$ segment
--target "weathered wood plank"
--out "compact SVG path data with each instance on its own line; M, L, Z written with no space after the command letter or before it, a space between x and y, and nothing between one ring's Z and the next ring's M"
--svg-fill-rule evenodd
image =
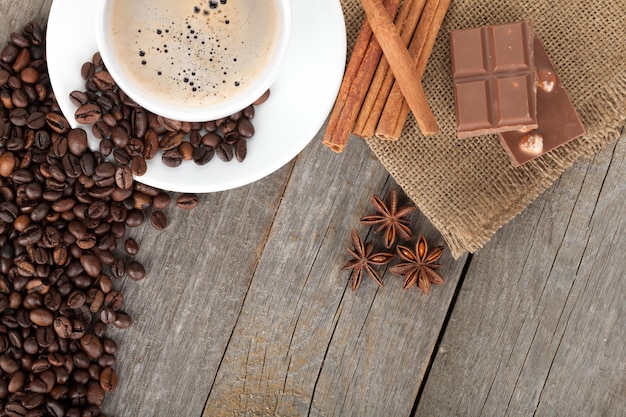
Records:
M349 273L340 270L346 260L350 229L357 227L363 237L367 228L358 226L359 215L371 212L369 197L372 193L385 194L388 188L395 185L379 162L374 160L365 143L355 140L342 155L333 155L315 139L298 160L230 342L205 409L204 416L255 415L408 415L410 411L463 265L463 261L454 263L448 253L443 260L447 284L434 289L429 298L419 295L416 288L403 293L398 277L385 276L386 287L380 289L367 277L356 294L351 293L348 281ZM442 240L423 217L415 216L415 225L435 244Z
M624 181L626 142L623 137L618 143L603 150L592 161L583 161L564 174L560 181L496 236L493 241L473 257L418 407L416 416L536 416L555 416L624 415L626 408L626 351L623 343L626 338L626 288L624 259L626 255L626 220L625 211L626 185Z
M103 410L107 415L124 416L201 416L204 404L240 310L291 169L290 165L255 184L227 192L201 195L198 207L188 213L171 206L167 212L170 223L164 231L158 232L147 224L131 233L142 246L137 257L146 265L149 275L144 282L125 281L123 287L127 308L135 321L129 329L115 332L114 336L119 342L117 371L120 377L119 388L108 397Z

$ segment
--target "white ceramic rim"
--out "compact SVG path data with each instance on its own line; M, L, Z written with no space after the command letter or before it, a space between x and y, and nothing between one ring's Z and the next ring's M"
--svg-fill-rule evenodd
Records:
M128 80L113 54L106 23L109 19L110 9L109 5L113 0L98 0L96 4L94 24L98 49L108 71L121 89L139 105L156 114L175 120L191 122L202 122L226 117L243 109L255 101L268 90L279 74L287 52L290 41L292 21L291 0L275 0L279 11L278 21L280 22L278 38L279 40L272 52L272 58L264 72L252 84L235 96L215 105L207 107L174 107L161 100L153 95L145 96L142 90Z

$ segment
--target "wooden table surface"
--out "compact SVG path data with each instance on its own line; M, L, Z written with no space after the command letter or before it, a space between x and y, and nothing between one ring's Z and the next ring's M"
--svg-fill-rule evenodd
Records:
M169 226L160 233L147 224L131 232L141 246L138 258L150 272L144 282L124 281L125 308L135 320L129 329L108 332L120 345L117 355L118 389L107 396L103 409L107 416L607 416L626 416L626 137L600 151L594 158L580 161L519 216L507 225L478 253L453 260L447 251L442 260L446 283L425 296L415 288L403 292L400 279L386 270L383 289L366 278L357 293L351 291L348 272L340 269L347 260L350 230L357 227L363 235L372 231L358 225L359 217L370 211L370 194L384 195L397 185L363 142L354 137L345 153L337 156L321 145L321 131L300 155L277 172L253 184L230 191L201 195L199 207L189 212L168 208ZM45 25L51 0L0 1L1 40L33 18ZM433 245L445 243L422 214L412 215L412 229L424 234Z

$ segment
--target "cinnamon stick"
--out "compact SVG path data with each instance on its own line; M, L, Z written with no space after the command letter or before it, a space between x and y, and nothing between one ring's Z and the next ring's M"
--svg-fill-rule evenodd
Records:
M374 131L384 107L387 97L393 85L395 79L385 56L383 56L380 61L358 116L352 133L361 137L370 137L374 135ZM426 0L405 0L400 7L396 21L396 25L399 29L400 35L405 45L409 44L421 16Z
M451 0L427 0L427 2L422 19L418 25L413 38L409 47L411 55L414 55L415 68L420 80L423 76L436 39L450 4ZM389 140L395 140L399 139L410 110L410 107L403 97L400 86L396 83L390 93L376 129L376 137Z
M348 138L339 138L333 134L337 126L342 111L345 105L349 91L362 63L366 51L372 37L372 31L369 23L365 20L358 35L349 61L345 71L335 104L331 113L323 139L323 143L335 152L339 152L343 151Z
M342 152L348 140L362 103L382 54L382 49L372 33L371 23L366 19L359 34L343 79L338 96L323 138L323 143L336 153ZM393 17L401 0L386 0L380 8ZM363 32L370 33L366 43L366 35L360 36Z
M415 72L415 63L408 50L403 44L397 29L381 3L375 0L360 0L373 32L387 59L402 93L408 103L423 134L430 135L438 132L439 128L427 101L421 81Z

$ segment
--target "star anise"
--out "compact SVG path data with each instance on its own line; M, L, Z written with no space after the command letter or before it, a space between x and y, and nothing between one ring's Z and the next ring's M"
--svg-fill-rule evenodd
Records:
M429 295L431 284L435 285L444 284L444 279L436 270L442 266L435 263L441 258L444 248L441 246L435 247L432 251L428 252L428 245L424 236L420 235L416 244L415 251L401 245L396 246L397 252L402 260L407 261L390 267L390 271L395 274L404 276L403 289L408 289L417 284L418 288L426 295Z
M352 230L351 236L354 249L347 249L353 258L344 265L343 269L352 269L351 280L352 278L352 290L356 292L361 282L364 270L379 286L383 286L382 280L379 274L373 267L373 265L381 265L389 263L393 259L394 255L390 253L378 253L372 254L374 245L370 242L364 244L356 230Z
M373 195L371 199L372 204L379 214L362 217L360 220L362 224L371 225L379 225L375 230L376 234L384 230L384 244L386 248L391 248L395 241L398 234L403 240L410 240L413 234L407 225L410 222L404 218L415 210L415 206L403 206L398 209L398 197L396 189L392 189L388 194L386 204L377 196Z

